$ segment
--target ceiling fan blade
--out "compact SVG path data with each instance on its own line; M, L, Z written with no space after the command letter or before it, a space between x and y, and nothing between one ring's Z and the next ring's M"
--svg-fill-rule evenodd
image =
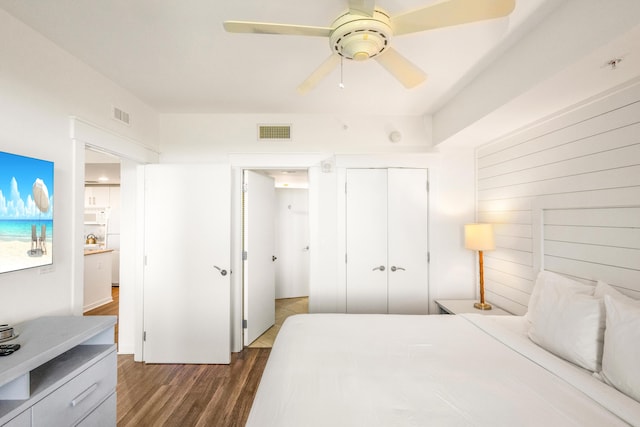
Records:
M375 0L349 0L349 9L350 13L358 15L367 16L373 16L375 5Z
M340 63L340 56L335 54L331 54L306 80L297 87L297 92L302 95L303 95L309 92Z
M414 88L426 80L426 74L419 68L391 47L388 47L383 54L374 57L382 66L408 89Z
M329 27L321 27L283 24L265 23L241 21L226 21L222 24L227 32L238 33L272 34L285 35L294 35L311 36L328 37L333 29Z
M445 0L420 9L402 14L391 18L391 22L394 34L399 35L456 25L508 16L515 9L515 0Z

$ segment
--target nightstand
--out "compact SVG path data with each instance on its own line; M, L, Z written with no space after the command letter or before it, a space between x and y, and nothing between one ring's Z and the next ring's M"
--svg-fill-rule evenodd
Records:
M508 312L495 306L490 310L481 310L474 307L475 300L445 300L441 299L435 301L440 311L440 314L451 314L474 313L486 315L512 315Z

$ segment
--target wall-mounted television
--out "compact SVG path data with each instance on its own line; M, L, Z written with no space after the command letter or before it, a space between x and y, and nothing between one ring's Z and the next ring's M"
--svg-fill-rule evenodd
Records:
M48 265L52 263L53 246L54 162L4 152L0 152L0 273Z

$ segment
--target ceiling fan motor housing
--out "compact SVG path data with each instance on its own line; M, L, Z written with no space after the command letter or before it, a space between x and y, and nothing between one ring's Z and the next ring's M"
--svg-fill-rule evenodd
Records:
M388 15L376 9L372 18L348 13L341 16L332 24L333 30L330 36L330 44L333 51L343 57L349 59L360 61L374 57L383 53L388 46L392 35L392 31Z

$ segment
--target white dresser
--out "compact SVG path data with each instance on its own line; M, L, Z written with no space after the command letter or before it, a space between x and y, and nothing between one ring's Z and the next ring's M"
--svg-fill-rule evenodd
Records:
M115 316L95 316L81 317L65 316L61 317L43 317L15 325L18 337L8 343L19 343L22 348L8 356L0 357L0 426L116 426L116 403L117 361L114 337Z

